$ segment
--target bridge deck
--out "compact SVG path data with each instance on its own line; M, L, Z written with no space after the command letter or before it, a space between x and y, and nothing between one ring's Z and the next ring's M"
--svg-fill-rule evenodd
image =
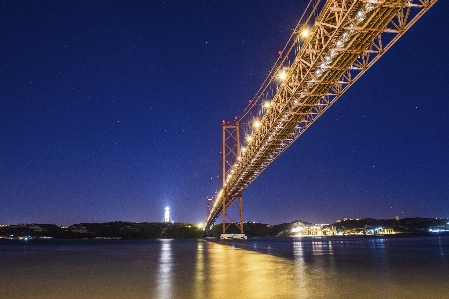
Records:
M296 39L299 50L292 63L286 70L285 78L279 81L276 93L253 135L245 150L234 164L226 179L226 184L217 196L205 226L210 228L222 211L222 203L224 196L231 197L237 196L252 182L321 115L387 50L438 0L330 0L325 3L310 32L305 40Z

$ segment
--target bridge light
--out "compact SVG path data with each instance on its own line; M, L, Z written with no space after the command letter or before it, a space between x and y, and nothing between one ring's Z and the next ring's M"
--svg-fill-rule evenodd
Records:
M279 72L278 77L280 81L284 81L287 77L287 73L284 68L283 70Z
M302 38L305 39L309 36L310 32L311 31L307 28L304 28L301 32L301 34L300 32Z

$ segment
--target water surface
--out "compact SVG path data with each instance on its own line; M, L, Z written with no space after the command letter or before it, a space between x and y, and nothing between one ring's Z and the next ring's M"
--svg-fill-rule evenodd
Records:
M200 240L153 240L131 241L111 240L37 241L25 242L0 240L0 298L224 298L449 298L449 236L434 237L424 236L418 237L357 237L254 239L230 242L226 245Z

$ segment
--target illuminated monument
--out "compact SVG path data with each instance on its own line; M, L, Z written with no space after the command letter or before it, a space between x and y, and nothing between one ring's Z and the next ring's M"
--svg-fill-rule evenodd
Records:
M165 209L164 222L167 223L170 221L169 213L169 209L167 206Z

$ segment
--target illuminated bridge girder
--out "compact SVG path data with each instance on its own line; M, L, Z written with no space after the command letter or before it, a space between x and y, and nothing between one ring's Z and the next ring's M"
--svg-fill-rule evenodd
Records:
M286 78L280 83L268 109L261 119L261 125L252 136L252 141L247 145L246 150L232 166L233 172L227 175L222 191L217 196L216 201L207 220L206 227L210 227L215 221L222 211L223 189L226 189L227 196L237 196L253 181L307 129L411 27L438 0L327 0L313 26L311 34L301 45L299 40L295 41L300 48L288 70Z

